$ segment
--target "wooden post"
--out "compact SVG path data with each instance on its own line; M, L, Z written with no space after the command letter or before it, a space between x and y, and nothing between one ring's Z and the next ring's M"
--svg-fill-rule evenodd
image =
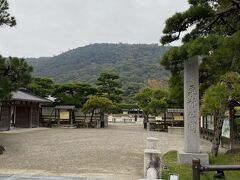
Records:
M164 123L165 129L169 129L168 128L166 120L166 111L168 110L165 110L164 113Z
M69 110L70 125L72 126L73 124L72 111L73 110Z
M39 127L40 121L40 119L42 123L42 109L40 107L39 103L37 103L37 124L38 122L37 127ZM40 113L41 113L41 114L40 115Z
M60 125L60 109L58 109L57 112L58 112L57 117L57 123L59 127Z
M206 137L208 138L205 138L209 140L208 126L208 119L206 114ZM212 119L212 116L211 117Z
M29 128L32 128L32 112L33 110L32 103L30 103L30 107L29 118Z
M0 102L0 121L2 117L2 102Z
M54 120L56 123L57 119L57 112L55 108L54 110L54 118L55 118Z
M16 119L16 102L14 100L14 106L13 119L13 124L15 127Z
M192 160L192 180L200 180L200 171L201 167L200 160L195 158Z
M12 104L10 102L9 111L9 118L8 123L9 121L8 126L8 130L12 129L11 128L11 116Z

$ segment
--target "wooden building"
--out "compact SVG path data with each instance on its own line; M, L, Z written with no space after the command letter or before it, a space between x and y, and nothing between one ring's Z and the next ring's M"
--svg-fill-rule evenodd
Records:
M74 112L76 108L74 107L76 106L67 105L69 106L65 105L59 106L61 105L54 107L55 111L55 121L56 121L58 125L62 124L66 125L67 124L71 126L73 126L73 125L75 118Z
M19 90L15 92L12 92L12 97L10 101L8 101L0 102L0 131L3 131L10 130L11 125L12 126L24 128L32 128L37 127L39 126L40 104L41 103L50 103L51 101L41 97L34 95L27 91L23 90Z
M180 109L174 108L176 109L171 108L167 108L165 112L160 115L162 116L158 116L153 119L149 119L148 122L148 128L149 130L160 131L169 131L169 128L171 133L175 133L172 131L179 131L180 129L181 133L183 130L182 130L184 126L184 109ZM181 128L181 129L178 128L182 127Z
M106 114L102 115L101 115L100 111L96 110L93 116L90 114L86 114L82 112L80 108L76 108L75 106L71 105L60 105L54 106L54 104L50 105L46 105L42 106L42 114L41 125L45 127L93 127L100 128L107 127L108 125L108 119Z

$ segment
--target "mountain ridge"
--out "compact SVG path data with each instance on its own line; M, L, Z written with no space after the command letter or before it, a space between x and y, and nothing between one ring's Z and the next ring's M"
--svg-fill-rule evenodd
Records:
M52 57L26 58L26 60L34 69L33 76L42 76L52 78L58 82L63 83L71 81L76 82L83 82L92 84L95 83L97 78L101 72L115 72L119 74L121 80L125 85L135 83L141 84L148 79L165 80L169 78L169 73L159 63L161 56L171 47L167 46L160 46L157 44L125 44L121 43L117 44L109 43L97 43L75 48Z

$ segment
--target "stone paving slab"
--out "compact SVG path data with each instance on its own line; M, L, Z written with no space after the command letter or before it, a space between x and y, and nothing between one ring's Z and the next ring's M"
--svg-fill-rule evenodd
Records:
M0 180L106 180L108 179L103 179L87 177L69 177L53 176L38 176L22 175L12 175L4 174L0 174ZM110 180L109 178L108 180Z

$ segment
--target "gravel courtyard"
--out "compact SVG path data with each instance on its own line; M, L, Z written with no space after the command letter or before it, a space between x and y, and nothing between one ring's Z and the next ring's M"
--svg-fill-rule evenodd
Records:
M131 124L110 124L108 128L102 129L69 129L57 128L37 130L37 129L31 131L18 133L0 133L0 141L7 150L0 157L0 173L7 174L25 174L69 176L90 177L94 177L110 179L129 180L136 180L142 177L143 173L143 153L146 142L146 138L150 136L159 138L159 149L164 153L170 150L181 150L183 145L183 136L177 135L171 135L167 133L145 131L141 125ZM205 141L201 141L201 149L208 151L210 147L209 143Z

